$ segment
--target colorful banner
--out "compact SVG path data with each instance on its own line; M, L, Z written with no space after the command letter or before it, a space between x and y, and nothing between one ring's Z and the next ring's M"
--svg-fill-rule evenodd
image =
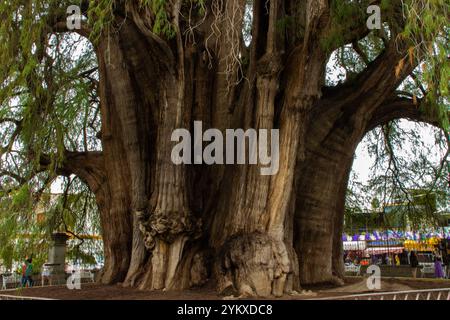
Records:
M391 240L396 239L422 241L429 239L435 238L440 239L450 239L450 227L441 227L443 228L433 229L430 228L419 231L403 231L387 230L383 231L363 232L359 234L350 235L345 233L342 236L342 241L357 241L384 240Z

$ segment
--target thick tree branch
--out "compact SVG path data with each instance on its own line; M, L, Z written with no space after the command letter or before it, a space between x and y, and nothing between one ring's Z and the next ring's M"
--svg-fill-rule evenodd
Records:
M379 106L379 101L383 101L385 97L391 95L408 75L410 75L417 65L417 60L412 63L410 59L407 59L407 46L402 43L396 42L392 40L389 45L375 60L368 64L367 68L355 78L335 87L324 89L324 96L320 104L322 106L329 106L335 108L339 108L346 109L348 113L353 113L357 110L363 110L367 113L371 112ZM326 111L326 108L321 108L321 111Z
M85 152L80 152L66 151L64 160L56 169L56 173L60 175L67 176L74 174L87 183L91 190L91 191L95 193L105 180L106 175L104 171L103 157L102 152L95 151ZM40 171L49 170L52 163L52 158L48 155L41 155L39 160L40 167Z
M411 99L400 97L392 97L380 105L372 116L367 127L366 132L368 132L378 126L386 123L393 120L398 119L404 118L409 119L413 121L424 122L440 128L439 120L435 117L425 113L420 109L420 100L416 103Z
M352 41L352 47L358 55L359 55L366 65L370 62L367 56L364 52L359 45L358 41L354 41L353 43Z
M341 34L342 38L342 42L340 43L347 44L353 44L364 38L370 34L373 31L369 29L368 30L366 22L369 15L366 13L366 8L371 5L378 5L382 2L379 0L371 0L367 2L369 3L363 2L355 2L352 4L348 3L347 5L351 5L359 7L362 7L365 15L363 19L352 19L351 24L347 26L346 30L343 30ZM387 18L386 14L382 14L383 20L384 22ZM331 49L332 51L339 48L335 47ZM382 41L385 41L384 37ZM379 30L382 32L384 30Z
M159 36L154 33L148 25L148 18L151 14L148 8L140 8L138 4L130 1L125 4L125 8L132 18L133 22L139 30L147 39L152 45L152 51L155 56L162 63L166 63L166 65L171 67L174 66L175 59L175 55L168 43Z
M81 28L77 29L71 30L67 28L67 19L68 15L66 11L67 6L63 6L59 8L51 10L46 18L48 26L52 32L60 33L69 32L74 32L86 38L89 38L92 31L91 29L85 21L81 21ZM82 0L77 3L73 3L80 7L80 11L82 15L86 16L89 8L89 1Z
M67 22L65 21L59 21L50 26L52 31L58 33L70 32L74 32L88 39L92 31L88 26L86 23L82 23L80 29L75 29L71 30L67 28Z

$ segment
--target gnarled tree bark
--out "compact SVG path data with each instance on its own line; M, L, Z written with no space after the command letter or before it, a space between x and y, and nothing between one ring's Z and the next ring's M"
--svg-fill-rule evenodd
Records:
M79 157L67 155L65 169L80 176L94 192L100 210L105 250L105 267L100 280L105 283L123 282L127 286L137 286L144 289L182 289L204 284L209 278L216 282L219 292L245 295L278 296L298 290L301 283L339 282L343 275L341 237L346 189L356 147L368 130L396 117L408 117L423 120L423 115L406 101L392 98L398 85L416 66L408 61L396 76L395 69L407 50L406 46L392 39L384 51L356 79L333 88L324 88L324 73L330 53L321 44L331 24L330 2L325 0L303 1L298 8L294 2L255 0L253 6L252 39L250 47L245 48L241 33L246 1L237 0L219 4L215 1L205 1L206 17L192 17L193 22L182 18L191 15L182 1L168 1L165 11L176 35L172 38L154 34L151 24L154 17L150 9L130 2L118 4L110 33L103 34L95 47L99 66L102 127L101 132L103 152ZM204 130L212 127L223 131L228 128L280 129L279 171L273 176L260 175L260 166L236 166L176 165L171 161L172 131L181 127L191 130L195 120L203 121ZM299 33L278 32L278 22L290 15L298 18ZM353 26L348 41L354 42L368 34L365 28ZM249 61L245 64L228 59L241 52ZM240 76L245 78L239 84L234 83ZM224 32L210 32L219 28Z

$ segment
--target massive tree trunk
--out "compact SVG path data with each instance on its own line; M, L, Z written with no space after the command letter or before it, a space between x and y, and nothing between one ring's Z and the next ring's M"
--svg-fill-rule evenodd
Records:
M297 290L302 283L338 282L343 276L341 237L346 188L355 150L365 133L374 126L400 116L421 117L407 105L393 115L389 107L395 88L415 65L405 63L399 75L394 75L396 65L403 58L402 47L392 40L385 50L355 81L324 91L324 74L330 51L321 45L330 27L329 0L304 1L296 7L295 1L253 1L252 44L245 48L241 33L246 1L236 0L219 4L207 0L205 17L191 16L192 21L180 20L191 14L181 1L170 1L166 9L175 35L170 37L154 34L151 23L153 16L149 9L129 2L118 7L109 32L105 30L95 47L99 65L102 126L101 133L103 151L94 157L85 155L82 162L68 156L66 169L83 178L96 196L101 216L105 254L105 267L100 278L103 283L116 283L148 289L183 289L214 281L219 292L244 295L277 296ZM172 162L172 132L180 127L192 131L194 121L202 121L203 129L216 128L223 132L228 128L280 129L279 171L274 175L260 175L261 165L208 165L200 163L193 165L177 165ZM279 21L289 15L297 19L302 34L278 31ZM356 32L352 29L350 42L363 37L367 31Z

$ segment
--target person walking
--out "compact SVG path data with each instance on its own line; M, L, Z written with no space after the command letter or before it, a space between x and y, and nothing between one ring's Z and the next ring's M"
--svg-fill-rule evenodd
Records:
M33 285L32 275L33 271L32 258L30 258L26 260L26 268L25 273L26 283L28 283L28 287L32 287Z
M411 251L409 261L410 259L410 266L411 264L413 278L415 278L417 277L417 273L418 265L419 265L418 258L415 251Z

